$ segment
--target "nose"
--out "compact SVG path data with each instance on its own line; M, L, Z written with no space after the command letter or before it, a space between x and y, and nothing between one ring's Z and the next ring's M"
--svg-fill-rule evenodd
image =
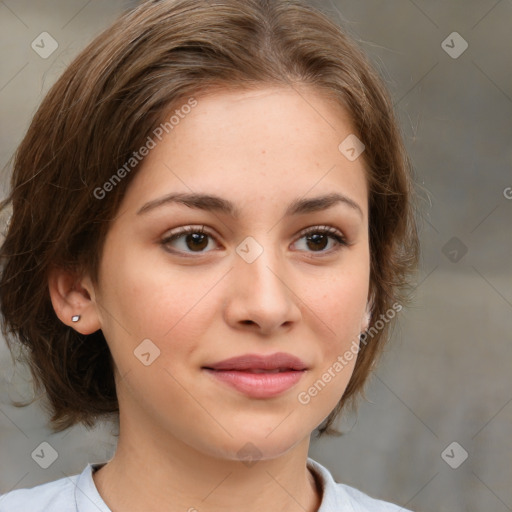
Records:
M229 274L230 282L226 289L227 297L225 313L226 321L235 329L251 330L265 336L288 330L301 318L300 298L294 290L291 273L291 269L287 266L286 262L270 244L257 244L253 238L246 246L242 243L235 258L234 267ZM255 250L261 253L253 260L245 255ZM243 252L248 247L250 251Z

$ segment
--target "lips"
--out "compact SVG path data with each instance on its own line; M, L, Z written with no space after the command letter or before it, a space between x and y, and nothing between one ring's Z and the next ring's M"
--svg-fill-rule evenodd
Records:
M219 371L224 371L228 370L249 372L254 373L274 373L288 371L300 371L308 369L306 364L296 357L290 354L281 352L266 356L255 354L246 354L221 361L204 367L204 368Z
M299 358L285 353L278 353L267 356L248 354L228 359L203 367L203 370L217 382L231 387L251 398L272 398L285 392L298 383L308 368Z

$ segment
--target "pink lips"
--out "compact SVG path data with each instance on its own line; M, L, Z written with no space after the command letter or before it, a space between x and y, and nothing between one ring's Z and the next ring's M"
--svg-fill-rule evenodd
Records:
M265 356L254 354L247 354L202 367L205 371L213 377L233 387L239 391L253 398L269 398L280 394L289 389L299 381L308 368L299 358L283 352Z

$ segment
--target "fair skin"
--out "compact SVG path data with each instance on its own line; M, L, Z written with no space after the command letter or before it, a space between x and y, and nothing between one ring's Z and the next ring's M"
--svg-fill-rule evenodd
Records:
M49 287L54 309L61 320L86 335L101 328L113 355L120 412L120 437L114 458L93 475L100 494L113 512L171 511L317 511L321 497L306 463L311 432L328 416L343 394L353 370L355 358L307 404L299 403L298 394L314 385L367 326L369 278L368 197L363 158L350 161L337 150L340 142L353 132L347 112L309 88L263 87L250 91L224 91L196 97L198 104L149 154L130 185L105 241L98 284L57 270L50 276ZM269 399L250 396L212 377L204 368L206 364L249 353L267 355L286 351L308 364L296 385ZM232 202L241 213L238 219L223 211L207 211L172 202L137 213L147 203L175 192L212 194ZM348 199L318 211L284 216L293 200L314 198L336 192ZM341 245L327 234L312 242L300 231L321 226L333 227L349 244ZM186 235L165 244L161 243L170 233L187 226L202 227L210 235L197 241ZM161 352L147 367L133 353L146 338ZM250 264L236 250L250 235L264 251ZM250 442L257 449L256 464L244 464L237 452ZM70 320L75 313L82 316L76 324Z

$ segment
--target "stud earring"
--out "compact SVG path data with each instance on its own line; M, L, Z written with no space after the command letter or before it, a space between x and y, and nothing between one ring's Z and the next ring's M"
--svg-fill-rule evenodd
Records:
M80 317L80 315L74 315L75 316L72 316L71 320L73 321L71 322L75 322L79 321Z

